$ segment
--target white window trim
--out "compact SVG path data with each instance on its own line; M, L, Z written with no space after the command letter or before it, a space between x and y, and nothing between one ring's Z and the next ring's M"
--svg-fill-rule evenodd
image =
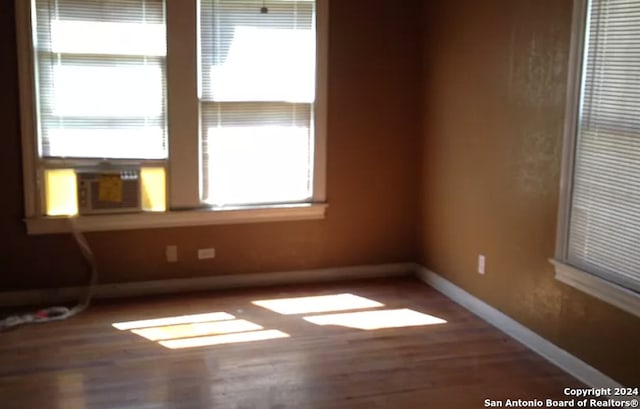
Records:
M637 293L594 275L583 271L572 266L556 260L551 261L555 268L555 278L564 283L597 298L615 306L636 316L640 316L640 298Z
M556 240L555 258L549 261L555 266L555 278L564 283L632 314L640 317L640 294L618 285L568 263L568 237L570 218L572 186L574 168L580 98L580 90L582 71L582 64L588 0L575 0L573 10L572 29L568 73L568 87L566 99L565 120L560 187L560 191Z
M167 26L167 94L169 99L167 116L169 139L169 155L167 179L167 193L168 211L155 213L115 214L83 216L76 217L78 228L87 231L123 230L129 229L278 221L311 220L324 218L326 207L327 73L328 69L329 0L317 0L317 34L316 87L314 144L313 197L309 203L296 203L268 206L254 206L226 208L202 208L199 195L200 188L199 119L197 92L197 0L166 0ZM35 78L33 74L34 60L31 36L31 1L15 0L21 117L21 126L25 219L28 234L46 234L69 232L69 224L66 217L50 217L42 215L42 195L38 180L38 158L36 116Z
M160 228L210 225L253 223L306 220L318 220L324 218L327 204L293 204L287 205L256 207L242 207L226 208L222 210L197 210L119 214L96 215L75 217L75 226L82 231L105 231ZM71 226L67 217L58 217L52 216L27 219L26 221L28 234L50 234L71 232Z

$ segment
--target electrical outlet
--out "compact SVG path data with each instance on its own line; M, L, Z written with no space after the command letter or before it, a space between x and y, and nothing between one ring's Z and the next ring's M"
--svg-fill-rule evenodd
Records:
M178 262L177 246L173 245L168 245L170 246L166 246L165 255L166 253L166 258L167 262Z
M477 270L479 274L485 274L485 266L486 260L484 255L480 254L478 257L478 265Z
M198 249L198 259L200 260L207 259L211 259L215 258L215 249L213 248L205 248L203 249Z

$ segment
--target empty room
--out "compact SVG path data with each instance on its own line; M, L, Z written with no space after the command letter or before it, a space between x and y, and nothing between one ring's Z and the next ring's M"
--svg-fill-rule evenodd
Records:
M640 402L640 0L1 0L0 5L0 163L3 199L0 203L0 409L301 409L537 407L635 408Z

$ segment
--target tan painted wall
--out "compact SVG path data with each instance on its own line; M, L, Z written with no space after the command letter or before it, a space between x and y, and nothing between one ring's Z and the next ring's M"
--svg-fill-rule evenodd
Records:
M87 234L97 255L102 283L226 274L278 271L324 267L408 261L415 259L415 220L417 212L417 141L419 137L418 105L421 91L414 86L420 77L420 16L415 12L418 2L409 1L397 6L383 0L331 1L330 32L327 195L330 206L325 221L273 223ZM3 131L0 146L0 169L3 182L0 205L0 233L2 240L0 251L0 290L22 289L82 284L83 266L75 245L68 236L26 236L23 223L18 94L13 1L0 1L0 121ZM178 245L181 261L176 264L164 263L164 247L169 244ZM204 246L217 248L216 260L196 262L196 249Z
M383 0L332 0L329 96L328 181L329 212L325 221L185 228L89 234L89 239L98 256L103 282L112 282L271 271L417 260L619 381L631 385L640 383L640 322L631 316L555 281L547 259L553 255L565 83L570 23L570 0L441 0L392 2ZM64 236L28 236L24 234L20 154L15 41L12 1L0 2L0 121L4 130L0 144L0 171L4 182L0 207L0 291L77 284L82 280L82 264L71 238ZM164 245L178 244L182 261L176 265L164 263ZM212 262L196 262L196 248L215 245L218 255ZM475 274L477 253L487 255L487 276Z
M640 320L556 281L548 260L554 253L560 162L571 16L571 0L469 0L462 2L439 0L425 2L424 19L424 118L420 235L421 260L423 264L575 355L629 386L640 384ZM486 255L486 276L475 273L478 253Z

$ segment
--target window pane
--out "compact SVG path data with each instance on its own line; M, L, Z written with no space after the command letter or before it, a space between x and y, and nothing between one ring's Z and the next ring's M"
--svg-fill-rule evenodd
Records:
M270 101L313 102L315 91L315 3L311 1L270 1L266 2L254 0L235 1L227 0L203 0L201 14L201 51L202 99L208 101ZM261 12L263 3L267 9L266 13Z
M151 116L158 117L163 116L163 73L160 63L152 64L105 64L95 65L90 62L84 64L80 63L66 64L62 62L53 66L53 91L52 100L43 99L43 103L51 103L50 109L51 115L60 117L71 116L145 117Z
M308 0L200 0L200 85L202 148L202 201L216 205L230 205L295 202L306 201L312 197L313 141L313 116L315 97L315 67L316 61L315 2Z
M54 125L50 125L47 130L45 141L43 148L49 157L72 157L134 159L138 158L149 159L163 159L166 155L164 144L164 130L159 127L146 126L138 128L127 127L120 129L110 127L100 128L79 128L75 129L67 127L56 128Z
M290 202L307 200L311 197L312 146L310 134L311 104L259 103L209 103L203 105L203 145L205 182L203 200L209 204L218 205Z
M167 157L165 112L166 108L165 64L166 36L164 5L161 0L35 0L36 32L35 47L37 64L40 152L43 157L58 157L159 159Z
M51 25L51 51L55 53L104 54L163 56L166 55L165 24L146 24L134 23L57 20L52 20Z
M640 66L640 11L636 3L626 1L592 0L589 5L589 18L582 84L582 102L578 129L569 235L568 258L570 263L602 276L627 288L640 291Z

